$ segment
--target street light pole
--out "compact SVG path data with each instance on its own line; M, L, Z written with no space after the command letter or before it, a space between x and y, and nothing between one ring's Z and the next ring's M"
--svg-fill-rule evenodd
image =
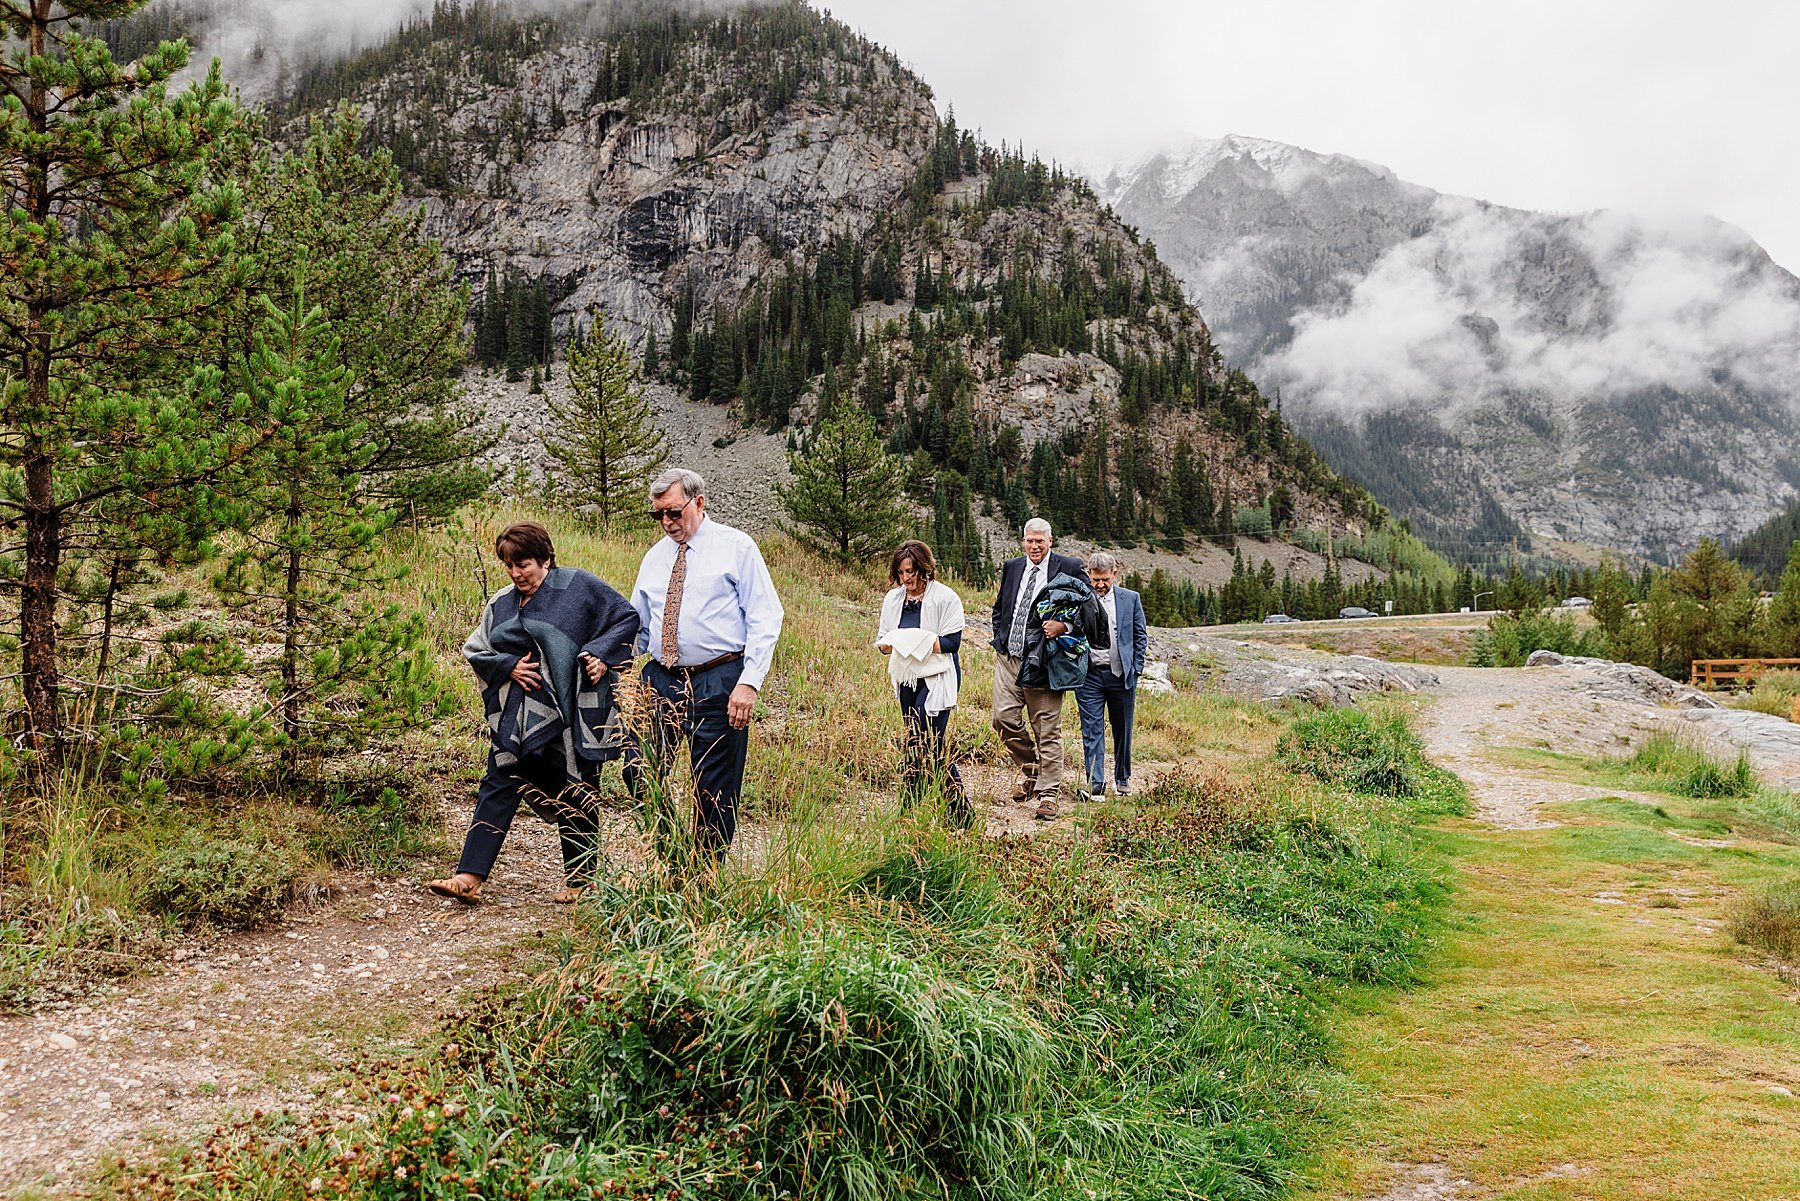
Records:
M1481 597L1495 595L1494 590L1486 590L1475 594L1472 602L1474 612L1481 612L1479 602Z

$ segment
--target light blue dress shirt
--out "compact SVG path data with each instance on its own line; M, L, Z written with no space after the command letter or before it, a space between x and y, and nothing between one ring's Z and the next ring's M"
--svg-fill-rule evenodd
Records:
M768 672L785 613L757 544L747 534L705 516L688 543L685 579L678 622L678 665L692 668L729 653L742 651L745 660L740 682L760 690ZM635 648L639 652L662 647L662 623L669 581L679 544L666 535L646 552L630 599L642 622Z

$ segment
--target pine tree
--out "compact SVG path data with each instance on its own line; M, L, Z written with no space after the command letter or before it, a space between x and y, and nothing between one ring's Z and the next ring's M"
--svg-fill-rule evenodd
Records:
M819 426L803 448L788 457L794 480L777 487L795 537L844 562L868 559L889 549L898 539L905 514L900 498L906 468L903 462L886 452L872 422L859 406L845 404Z
M409 521L442 520L487 490L493 475L475 462L494 439L478 432L480 413L463 399L456 378L470 350L462 332L470 301L452 262L423 231L424 211L406 207L399 176L387 152L358 150L367 130L355 111L346 108L313 123L303 146L277 157L268 171L253 176L248 201L255 218L257 256L263 270L253 285L286 308L297 284L318 305L340 341L343 361L352 374L351 409L365 420L375 455L363 472L364 487L389 502ZM246 346L263 313L256 306L242 306L236 345ZM500 298L490 268L488 302L499 315ZM491 336L504 334L504 322L496 319ZM294 279L295 264L304 264L305 278ZM492 346L495 361L504 356L504 346Z
M16 590L27 739L49 768L59 756L63 738L61 580L118 548L144 547L140 536L151 532L189 549L215 528L219 514L208 511L211 484L243 452L252 432L219 394L217 373L193 372L191 352L244 282L240 242L233 235L242 207L236 177L249 156L249 125L230 100L216 69L171 99L167 86L188 59L183 43L163 43L126 69L115 64L102 41L81 36L79 28L138 8L128 0L43 0L0 5L7 43L0 51L0 77L9 105L0 124L0 443L1 589ZM121 525L120 510L145 520Z
M617 530L642 513L649 482L669 456L668 443L624 338L608 329L603 320L597 320L584 343L571 343L567 352L568 398L548 397L547 404L552 420L545 446L551 459L555 493L564 504L591 511L603 529Z
M1775 596L1769 605L1766 617L1768 654L1774 657L1789 658L1800 657L1800 541L1796 541L1791 548Z
M363 737L376 730L401 726L433 711L441 697L423 617L390 604L349 599L403 577L406 569L384 556L382 538L399 514L363 489L361 476L381 451L352 406L353 377L342 363L339 340L319 308L308 304L304 287L296 287L286 309L265 298L265 321L250 357L246 383L254 411L276 434L245 460L233 496L246 506L242 547L228 559L215 582L221 594L241 615L262 621L281 636L269 706L277 718L283 767L295 767L304 748L322 746L332 733L348 729Z
M655 330L651 329L647 331L643 356L643 372L646 379L654 380L659 377L661 365Z

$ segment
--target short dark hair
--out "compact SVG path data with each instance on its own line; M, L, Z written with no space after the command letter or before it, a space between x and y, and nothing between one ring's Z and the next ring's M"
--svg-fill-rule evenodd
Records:
M534 522L517 522L509 526L498 535L495 542L495 551L501 562L511 564L529 559L544 563L551 568L556 566L555 553L549 531L541 524Z
M913 560L915 570L919 571L928 582L936 578L936 564L932 550L925 542L915 539L909 539L901 543L893 553L889 567L889 577L892 584L898 585L901 561L909 558Z

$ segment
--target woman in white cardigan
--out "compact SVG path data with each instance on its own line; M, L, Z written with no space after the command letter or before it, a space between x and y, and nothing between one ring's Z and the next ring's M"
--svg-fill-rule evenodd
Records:
M963 605L957 592L936 579L936 561L927 543L908 539L897 548L890 559L889 576L894 586L884 597L877 640L878 647L888 656L890 677L895 686L905 729L906 755L901 796L903 805L915 803L935 785L943 791L952 819L966 826L971 816L965 788L948 752L948 727L955 708L960 681L959 651L965 624Z

